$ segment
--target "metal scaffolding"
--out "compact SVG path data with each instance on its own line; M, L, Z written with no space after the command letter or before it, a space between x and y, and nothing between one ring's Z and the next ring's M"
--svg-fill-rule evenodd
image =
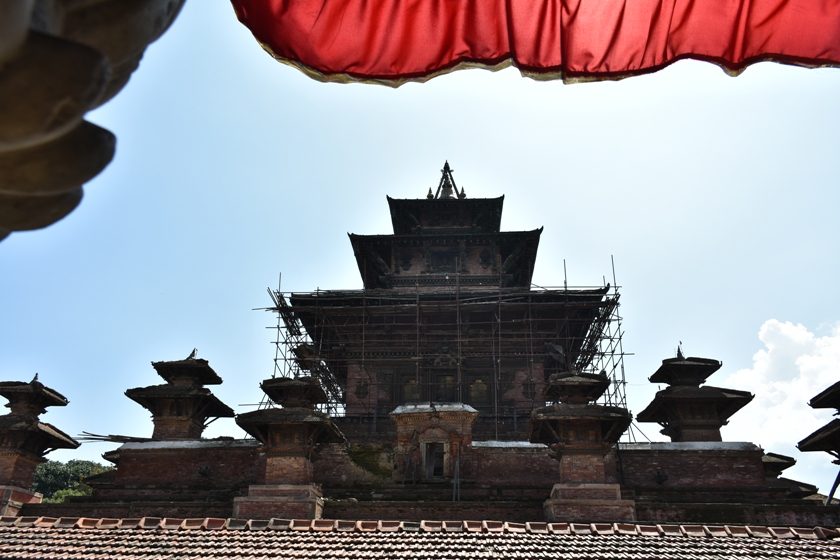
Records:
M273 376L289 377L312 376L321 381L330 401L321 408L336 418L349 417L372 423L371 434L393 408L407 402L465 402L477 409L490 437L520 439L532 409L545 404L540 391L551 373L569 366L581 372L604 373L613 381L599 403L626 408L623 337L617 286L507 288L501 286L463 289L455 273L451 287L392 290L377 289L294 292L268 289L273 305L264 309L277 315Z

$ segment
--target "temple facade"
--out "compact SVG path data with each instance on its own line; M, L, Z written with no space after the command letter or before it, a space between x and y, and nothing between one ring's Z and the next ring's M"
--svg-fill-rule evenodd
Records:
M257 409L236 415L236 423L249 437L202 438L203 429L212 419L235 414L204 386L223 382L207 361L198 357L151 363L166 384L129 389L125 395L152 413L151 437L106 436L121 446L103 455L115 468L87 479L94 496L47 504L28 489L35 466L49 449L78 443L37 418L48 405L67 404L63 397L36 382L0 384L13 413L0 418L0 481L7 515L106 518L199 518L393 520L493 520L510 522L795 525L838 527L840 507L813 499L816 487L780 477L796 460L764 450L749 442L723 442L720 427L753 397L747 392L704 385L722 364L714 359L678 356L666 359L649 380L667 385L635 420L659 425L671 441L639 443L626 436L633 419L625 404L618 290L613 286L543 288L531 284L541 230L501 232L503 198L471 199L456 184L449 164L444 165L439 185L420 200L388 199L394 231L387 235L349 235L363 283L363 289L286 294L270 290L280 332L277 374L259 384L266 397ZM817 433L800 444L803 449L837 451L832 434ZM813 404L836 406L831 394Z
M469 199L457 186L447 161L435 193L430 189L426 199L388 199L394 233L389 235L349 235L364 286L362 290L289 294L275 294L284 333L304 333L302 337L286 337L292 354L286 375L315 375L327 388L340 424L350 432L392 439L394 427L384 420L399 406L417 402L464 403L478 412L474 429L484 439L525 440L530 411L544 405L545 377L568 363L582 371L599 371L607 366L603 354L604 328L617 306L618 294L608 286L585 289L532 289L531 282L542 228L529 231L502 232L500 228L504 197L489 199Z

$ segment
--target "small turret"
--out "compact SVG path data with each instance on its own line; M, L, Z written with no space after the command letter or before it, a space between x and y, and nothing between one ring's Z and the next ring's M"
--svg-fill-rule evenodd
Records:
M529 440L533 443L544 443L552 450L560 465L560 481L552 489L551 498L544 503L547 519L554 521L581 521L585 519L602 521L635 520L635 503L621 499L620 487L616 482L616 458L613 447L632 421L632 416L626 408L593 404L609 387L610 381L606 374L578 372L566 366L565 356L559 346L552 356L563 368L550 376L544 392L546 400L555 404L533 410L528 430Z
M204 385L221 385L222 380L204 359L195 358L195 350L186 360L151 362L154 369L167 383L163 385L129 389L124 394L151 412L155 428L151 439L160 440L199 439L209 418L234 417L234 411L218 399Z
M707 441L721 441L720 428L728 423L729 418L752 400L753 395L748 392L701 385L722 366L721 362L711 359L691 357L685 358L679 350L677 357L663 360L661 367L648 379L653 383L664 383L670 386L658 392L652 402L637 417L640 422L657 422L664 428L660 431L674 442Z
M632 417L625 408L590 404L597 400L609 387L610 382L605 373L579 373L572 369L551 375L545 389L545 399L556 404L533 410L529 427L529 440L534 443L544 443L553 449L561 463L564 453L571 451L577 454L587 449L596 455L604 455L620 437L630 424ZM581 476L588 479L579 482L602 482L604 472L602 467L598 476L601 480L590 480L590 475L573 469L562 469L564 480L571 481Z
M261 443L264 469L258 477L260 484L251 486L247 497L236 498L234 502L234 516L254 518L289 517L320 518L323 502L320 486L313 484L313 462L317 448L324 444L345 442L344 436L332 421L328 414L316 410L316 405L328 402L326 394L318 381L311 377L296 378L273 378L263 381L260 386L266 395L283 408L267 408L238 415L235 420L239 426Z
M39 503L41 496L30 491L37 465L46 461L44 455L55 449L74 449L79 447L79 443L66 434L49 424L40 421L39 416L44 413L49 406L66 406L69 402L64 396L38 382L36 376L30 383L13 381L0 382L0 394L9 401L6 407L10 409L10 413L0 417L0 515L16 515L24 503Z

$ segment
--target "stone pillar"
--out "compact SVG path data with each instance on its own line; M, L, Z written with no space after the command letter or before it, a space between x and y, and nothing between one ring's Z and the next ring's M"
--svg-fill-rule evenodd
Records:
M615 455L612 448L633 419L625 408L589 404L602 395L609 385L609 379L604 374L590 374L567 371L551 375L545 393L546 399L559 404L533 410L529 427L530 442L547 444L553 451L559 463L559 483L553 486L550 497L544 504L545 518L552 522L635 522L635 502L621 499L621 487L615 479Z
M321 487L313 483L313 460L317 449L321 444L344 442L344 438L327 414L317 411L314 405L327 402L326 395L317 380L310 378L274 378L262 382L261 388L280 408L269 408L239 415L236 419L237 424L263 444L261 450L264 468L259 478L260 484L250 486L248 496L234 498L234 517L256 519L281 518L319 519L324 508Z
M31 382L0 382L0 394L8 399L7 407L12 411L8 414L0 417L0 516L16 516L25 503L40 503L41 495L30 490L37 465L47 460L42 456L50 450L59 448L76 449L80 444L50 424L40 422L39 417L48 406L65 406L68 402L66 398L38 382L37 377Z
M192 356L184 360L153 362L153 366L157 372L167 383L163 385L129 389L124 394L150 411L153 418L154 428L152 439L158 440L200 439L208 418L229 417L235 416L233 410L224 404L203 385L219 385L223 381L210 366L208 361Z

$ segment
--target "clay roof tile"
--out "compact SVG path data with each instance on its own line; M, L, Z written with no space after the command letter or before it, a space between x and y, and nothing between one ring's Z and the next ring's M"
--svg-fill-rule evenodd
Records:
M145 517L140 520L139 528L146 529L156 529L160 527L163 519L159 518L149 517Z
M287 519L279 519L275 518L270 520L268 528L275 531L281 531L290 530L292 527L292 521Z
M228 519L226 523L226 528L230 530L242 530L248 528L249 521L242 519Z
M267 530L270 524L270 520L249 520L246 525L247 530L252 531L260 531Z
M336 531L343 532L351 532L355 530L356 526L356 521L342 520L336 520Z

